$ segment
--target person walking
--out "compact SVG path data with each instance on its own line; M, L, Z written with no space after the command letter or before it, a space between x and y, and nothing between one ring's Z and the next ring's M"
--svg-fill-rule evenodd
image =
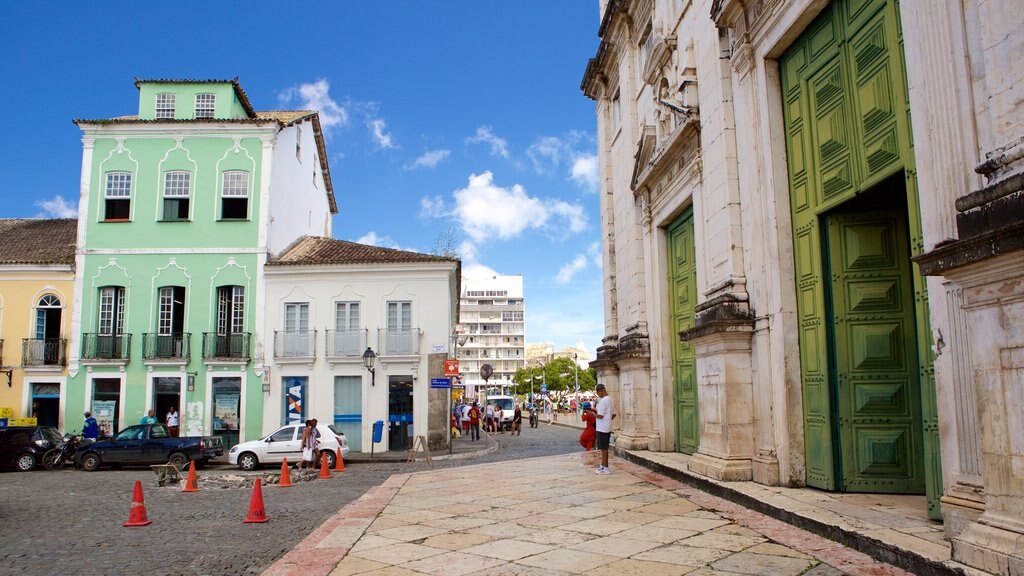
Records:
M301 446L301 459L299 465L299 469L305 469L307 466L312 468L313 458L313 450L311 446L310 440L312 432L310 425L311 421L307 419L305 426L302 430Z
M147 414L140 420L140 424L157 424L158 420L155 414L155 410L150 409Z
M85 420L83 425L82 434L82 444L89 444L97 441L99 432L99 428L97 420L92 416L90 411L86 410L84 413Z
M553 407L551 401L547 400L544 404L544 408L547 419L548 426L552 424L553 416Z
M477 402L473 402L472 406L470 407L469 414L470 421L469 426L471 437L473 442L479 440L479 423L481 415Z
M598 383L595 390L599 398L596 408L596 447L601 453L601 464L595 471L595 473L605 475L611 473L608 464L608 455L612 425L612 421L616 415L613 410L612 401L603 383Z
M487 403L485 410L485 425L487 433L493 433L494 413L494 404Z
M321 453L320 447L321 443L321 434L317 428L318 424L318 420L314 418L310 420L310 441L309 443L313 451L313 465L315 470L318 466L319 468Z
M510 434L514 435L521 436L522 418L522 414L521 405L517 403L513 414L512 427Z
M462 404L461 413L461 423L463 435L469 434L470 422L470 411L472 407L469 403Z
M496 402L494 412L494 424L495 428L500 434L504 434L503 417L503 409Z
M579 438L579 442L586 452L590 452L593 448L596 440L596 424L597 418L591 406L590 402L584 402L582 406L582 413L581 417L585 425L584 429Z
M179 415L174 406L171 406L166 416L165 423L169 431L171 437L178 437L179 433Z

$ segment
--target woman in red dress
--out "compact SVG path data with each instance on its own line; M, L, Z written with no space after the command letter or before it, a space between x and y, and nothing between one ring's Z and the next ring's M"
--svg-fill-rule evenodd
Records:
M579 441L586 451L591 451L595 443L596 437L596 414L591 408L590 402L583 402L581 417L585 424L585 428L581 434Z

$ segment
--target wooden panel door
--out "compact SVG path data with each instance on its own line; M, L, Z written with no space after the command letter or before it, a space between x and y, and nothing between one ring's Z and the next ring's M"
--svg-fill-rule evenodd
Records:
M696 301L696 274L693 217L691 208L668 227L669 267L669 284L671 325L673 392L675 401L674 410L677 450L687 454L695 453L699 444L699 424L695 356L692 344L679 340L678 333L694 326L694 308Z
M925 488L920 384L918 368L914 292L905 212L901 210L827 215L827 298L829 302L830 363L837 408L834 423L839 441L841 489L856 492L923 493Z

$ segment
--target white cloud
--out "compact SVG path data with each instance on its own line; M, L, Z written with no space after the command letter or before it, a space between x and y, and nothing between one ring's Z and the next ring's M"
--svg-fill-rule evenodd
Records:
M371 130L372 136L374 141L379 148L386 149L391 149L397 147L394 143L392 135L386 132L386 121L379 118L376 118L369 120L368 124Z
M475 135L466 139L466 143L484 143L490 145L491 156L498 156L507 159L511 156L508 150L508 145L506 140L494 134L490 126L480 126L477 130Z
M562 266L555 278L555 281L559 284L564 285L569 283L577 273L587 268L588 262L587 257L581 254L576 256L571 262Z
M603 269L603 261L600 242L594 242L588 247L587 252L588 255L591 259L595 267L599 269Z
M567 145L562 139L552 136L539 137L527 150L527 155L530 159L536 172L543 174L547 174L556 170L561 163L561 159L567 149Z
M401 249L397 242L396 242L387 236L379 236L375 231L371 231L354 241L357 242L356 243L396 249Z
M597 156L593 154L583 154L575 157L572 165L570 179L588 191L593 192L597 192L599 188L599 178Z
M330 84L328 80L322 78L312 83L301 84L287 89L279 94L279 100L286 105L298 99L303 109L310 109L319 111L321 126L326 134L331 132L333 128L346 125L349 119L349 113L347 109L336 102L329 94Z
M565 220L570 231L577 232L586 227L586 217L582 206L558 200L543 200L528 195L523 187L517 184L507 189L495 185L490 170L480 174L471 174L467 187L454 192L456 205L454 212L465 233L476 243L492 239L507 239L515 237L528 228L544 228L555 216Z
M51 218L75 218L78 214L78 206L66 200L62 196L58 195L53 198L48 200L37 200L34 204L42 210L41 216Z
M436 218L443 217L448 215L448 209L443 198L438 195L433 197L423 197L420 201L420 217L429 218Z
M469 262L476 262L478 257L478 251L475 245L469 241L463 241L459 247L460 258L464 261Z
M437 150L427 151L410 164L404 167L406 170L410 170L418 168L434 168L441 162L447 158L450 154L450 150L441 149Z

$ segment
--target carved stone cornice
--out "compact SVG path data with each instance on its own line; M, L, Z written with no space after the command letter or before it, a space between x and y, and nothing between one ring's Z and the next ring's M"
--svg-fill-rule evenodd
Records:
M638 155L637 162L634 166L634 174L631 184L631 188L636 194L645 187L653 187L654 182L664 174L670 168L670 164L675 161L678 154L691 154L693 158L684 160L689 163L700 158L700 124L697 112L685 116L685 120L675 128L660 148L652 149L650 156L643 157L643 149L638 149ZM695 142L695 146L687 146Z
M719 28L730 28L734 27L738 17L744 13L745 8L743 0L714 0L711 7L711 18Z
M672 53L676 46L676 35L669 35L664 37L660 36L656 37L643 69L642 77L647 84L654 85L662 70L669 62Z
M691 341L714 335L718 335L726 333L753 333L755 316L746 299L731 293L727 293L695 306L695 327L678 333L679 337L682 341Z

